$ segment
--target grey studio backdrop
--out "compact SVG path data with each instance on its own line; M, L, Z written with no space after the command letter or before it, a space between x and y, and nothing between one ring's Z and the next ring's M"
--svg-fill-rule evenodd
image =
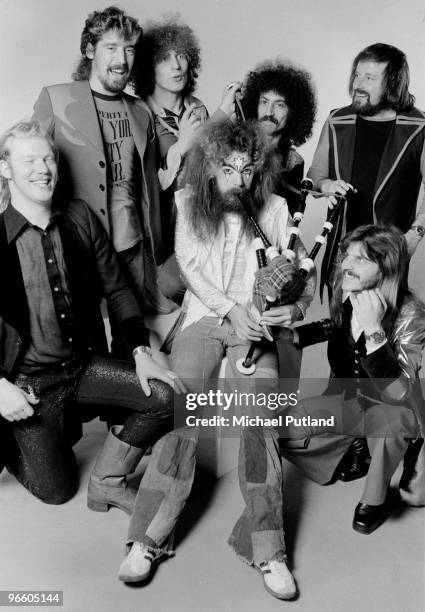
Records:
M318 113L313 135L309 142L299 149L308 168L324 121L330 109L345 105L348 101L347 85L351 63L355 55L364 47L375 42L385 42L401 48L407 55L411 73L411 91L416 95L416 105L425 111L425 2L418 0L261 0L122 0L115 2L92 0L0 0L0 133L20 119L31 116L33 104L42 86L68 81L79 56L79 41L84 22L89 12L114 3L139 19L142 24L167 12L179 13L198 35L202 50L202 65L196 93L212 112L218 106L225 84L242 77L261 60L280 56L304 67L313 75L318 97ZM302 231L306 247L311 249L315 234L320 232L326 209L324 201L310 201ZM410 273L410 287L425 300L425 239L414 256ZM303 364L302 376L307 377L327 377L328 371L324 345L311 348L313 357ZM327 314L327 303L321 305L317 295L307 317L312 321ZM77 612L81 609L110 610L102 595L98 603L74 608ZM60 525L53 524L51 541L60 536ZM331 610L332 606L323 601L317 604L317 610ZM18 557L26 551L22 547L10 562L19 567ZM273 602L264 597L264 609L275 609ZM104 575L98 587L102 589L104 580L115 580L114 576ZM198 603L188 604L188 609L204 609ZM74 554L76 566L79 554L77 548L69 553ZM99 538L105 535L99 518ZM140 598L140 605L133 609L148 609ZM0 580L0 589L10 588ZM352 597L357 588L354 577ZM117 540L118 536L110 532L110 537ZM123 610L133 610L123 603ZM114 561L118 568L119 556ZM423 532L416 535L422 539Z
M225 84L242 77L261 60L280 56L304 67L313 75L318 97L318 114L312 138L300 150L308 169L324 121L329 110L348 103L347 85L351 63L356 54L364 47L378 41L396 45L407 54L411 72L411 91L415 94L417 107L425 109L425 3L421 0L356 0L351 2L338 0L227 0L143 0L123 0L114 3L138 18L142 24L167 12L179 13L198 35L202 50L202 65L196 93L212 112L218 106ZM89 2L83 0L0 0L0 71L1 77L0 106L0 132L18 120L31 115L34 101L43 85L68 81L79 56L79 41L84 22L89 12L106 7L108 2ZM307 249L311 248L315 235L320 230L326 209L324 200L309 202L303 229L303 236ZM411 287L425 299L425 279L423 274L425 239L415 254L410 276ZM318 359L313 371L304 365L303 376L326 376L327 366L324 359ZM327 310L316 297L308 318L323 316Z

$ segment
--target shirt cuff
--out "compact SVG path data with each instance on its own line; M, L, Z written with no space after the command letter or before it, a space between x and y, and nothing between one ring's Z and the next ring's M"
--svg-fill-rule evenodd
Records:
M387 343L387 339L385 339L385 340L378 344L374 343L368 343L366 340L366 355L369 355L373 353Z
M397 378L400 373L400 367L394 351L389 342L385 342L374 351L361 358L362 365L370 377L374 379L390 379Z
M149 336L149 332L145 326L142 317L131 317L121 322L121 329L129 349L132 351L138 346L150 346Z
M221 307L217 309L215 309L216 314L221 318L225 318L235 305L238 303L232 300L226 300L226 303Z

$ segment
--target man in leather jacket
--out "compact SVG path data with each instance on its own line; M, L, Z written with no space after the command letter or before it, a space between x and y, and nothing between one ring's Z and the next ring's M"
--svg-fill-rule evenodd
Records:
M366 437L371 459L363 493L354 515L353 528L362 533L372 533L387 517L392 509L387 495L390 481L411 440L419 436L425 425L424 406L418 376L425 339L425 307L405 289L404 278L408 257L405 238L398 228L364 225L349 233L341 243L341 259L337 268L331 307L331 319L302 326L294 330L294 339L299 348L328 340L328 359L334 374L324 395L301 401L286 416L286 429L281 446L283 454L305 471L311 478L324 485L337 475L344 455L354 438ZM272 324L273 311L262 316L265 322ZM424 458L422 450L418 460L419 469ZM402 485L409 490L406 473ZM409 502L411 491L405 496Z

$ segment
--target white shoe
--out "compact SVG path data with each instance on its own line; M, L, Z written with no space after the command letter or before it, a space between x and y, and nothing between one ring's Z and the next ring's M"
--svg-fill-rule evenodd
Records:
M293 577L285 562L286 561L270 561L263 564L257 569L262 573L265 587L268 592L277 598L286 600L291 599L297 594L297 588Z
M126 582L135 582L142 581L148 578L151 572L154 563L158 563L164 555L150 550L141 542L133 542L131 549L121 564L118 576L119 580Z

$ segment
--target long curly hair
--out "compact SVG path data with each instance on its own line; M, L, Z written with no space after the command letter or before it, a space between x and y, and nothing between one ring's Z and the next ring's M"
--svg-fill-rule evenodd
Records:
M342 262L349 245L355 242L361 243L367 257L378 265L381 278L377 284L385 300L387 308L382 324L385 331L389 331L398 314L404 299L409 294L405 284L405 280L408 262L408 254L406 241L402 232L394 226L379 226L371 224L360 226L347 234L341 242L339 259L334 279L334 291L330 306L331 317L337 326L341 326L343 313L342 290L343 275Z
M186 56L188 61L188 76L183 95L191 94L196 89L196 83L201 65L200 46L199 41L191 28L186 24L182 22L178 14L168 14L163 17L162 21L151 21L147 23L143 39L140 46L140 56L135 73L135 93L144 99L153 93L155 86L155 66L167 57L168 52L173 50Z
M248 73L244 85L244 96L242 100L242 105L246 118L254 120L258 118L258 107L260 95L268 91L273 91L284 97L289 110L288 117L279 142L278 147L285 163L291 145L299 146L305 143L312 134L312 130L316 115L316 97L315 90L310 74L306 71L280 59L260 63L254 70Z
M353 84L358 63L363 62L370 61L378 63L387 63L384 74L384 96L382 102L385 106L399 112L408 111L414 106L415 98L409 91L410 78L409 69L406 56L401 50L391 45L380 43L376 43L365 48L357 55L353 62L349 82L349 94L352 95L353 91Z
M85 26L82 32L80 44L81 57L77 66L72 75L72 79L76 81L88 80L91 72L91 60L86 55L87 46L90 44L94 47L107 31L114 30L121 34L125 40L131 40L136 36L139 43L143 34L143 30L136 19L128 15L118 8L114 6L110 6L102 11L95 11L89 15L85 22ZM136 45L136 51L139 46L140 45Z
M217 191L214 175L214 169L223 165L232 152L247 153L253 164L253 179L250 190L250 199L254 214L258 214L271 195L279 168L275 155L268 149L263 135L256 122L248 122L234 123L228 119L220 122L210 122L203 127L197 140L189 152L179 184L187 189L189 199L187 212L189 223L194 234L201 240L207 240L213 238L216 234L223 217L222 207L218 204Z

